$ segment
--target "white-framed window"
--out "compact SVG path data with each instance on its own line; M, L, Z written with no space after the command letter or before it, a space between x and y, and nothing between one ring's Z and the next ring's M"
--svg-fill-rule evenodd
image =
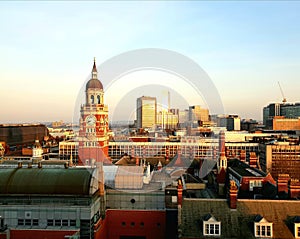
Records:
M262 187L262 183L261 180L250 180L249 183L249 191L253 191L253 188L256 187Z
M294 232L295 238L300 239L300 223L294 223L294 229L295 231Z
M221 222L217 221L213 216L209 215L204 219L203 224L203 235L206 236L221 236Z
M220 236L220 231L221 227L220 222L216 223L205 223L204 230L204 235L211 235Z
M255 237L262 238L272 238L273 236L273 224L267 221L265 218L261 217L261 219L257 220L254 224L254 231Z

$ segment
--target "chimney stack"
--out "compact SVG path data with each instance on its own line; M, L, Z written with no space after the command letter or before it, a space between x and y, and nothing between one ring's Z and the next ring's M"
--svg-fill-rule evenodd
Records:
M290 198L300 198L300 184L299 179L291 179L290 184Z
M238 189L235 182L236 181L230 180L229 197L229 205L230 209L236 209L237 207L237 199Z
M240 161L245 162L246 162L246 154L245 150L241 150L240 153Z
M105 182L104 173L103 166L103 162L99 162L101 163L97 163L99 176L98 180L99 192L99 193L102 198L105 194L105 185L104 187Z
M278 176L277 183L278 193L280 192L284 192L288 194L288 184L290 180L290 178L289 174L279 174Z
M182 207L180 206L182 206L182 201L183 187L181 179L178 180L177 191L177 200L178 206Z
M257 168L257 161L258 159L255 152L250 152L249 165L250 167Z
M139 166L140 162L139 163L139 158L140 157L136 156L136 166Z

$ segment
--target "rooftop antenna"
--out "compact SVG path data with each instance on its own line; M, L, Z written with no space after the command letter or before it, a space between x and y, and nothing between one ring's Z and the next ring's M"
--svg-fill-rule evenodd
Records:
M287 102L287 99L285 97L282 89L279 81L278 80L278 84L283 98L282 102L285 103Z

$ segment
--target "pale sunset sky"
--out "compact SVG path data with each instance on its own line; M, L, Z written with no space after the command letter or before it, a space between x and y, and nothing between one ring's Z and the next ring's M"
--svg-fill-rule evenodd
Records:
M75 108L79 110L76 100L91 71L94 56L98 66L114 56L133 50L147 48L160 48L177 52L193 60L208 74L218 91L223 103L224 113L237 114L244 118L262 119L262 108L272 102L281 102L282 96L278 85L279 81L286 97L289 102L300 102L300 1L207 1L141 2L133 1L127 2L81 1L69 2L51 1L47 2L39 1L26 2L8 1L0 1L0 8L0 100L1 104L0 123L38 122L62 120L66 122L72 122ZM137 87L133 84L125 84L124 91L126 91L124 103L134 109L136 104L136 97L158 93L157 97L165 101L168 89L150 91L144 90L155 81L139 75L143 83ZM202 104L201 99L189 102L186 98L188 88L180 92L171 93L171 106L183 109L190 104ZM113 120L126 120L134 115L132 111L119 106L120 115ZM104 95L109 107L117 97ZM103 90L111 91L105 84ZM102 69L98 69L100 81ZM177 80L173 78L174 86ZM155 73L150 76L156 77ZM124 82L128 79L124 77Z

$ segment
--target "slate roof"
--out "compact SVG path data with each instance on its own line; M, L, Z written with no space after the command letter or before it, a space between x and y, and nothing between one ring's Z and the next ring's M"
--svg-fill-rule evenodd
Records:
M179 154L177 153L167 166L168 167L181 168L188 169L190 166L192 162L190 159L191 158L186 157L181 154Z
M182 238L208 238L207 236L203 236L203 219L207 214L211 214L221 222L221 238L231 239L238 238L254 238L254 222L257 215L261 215L261 217L265 218L268 222L273 223L273 238L284 239L294 238L292 229L293 220L300 215L300 201L286 200L243 200L239 199L237 203L237 209L230 209L226 200L224 199L184 199L182 207L181 222Z

